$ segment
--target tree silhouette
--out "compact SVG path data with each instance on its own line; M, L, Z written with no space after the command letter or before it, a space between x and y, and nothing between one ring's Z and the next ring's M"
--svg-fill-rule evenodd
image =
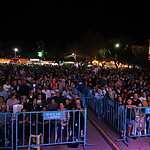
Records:
M98 50L103 49L104 49L104 42L103 38L101 34L97 32L88 31L86 32L81 36L79 40L68 46L68 51L73 52L78 54L82 57L91 57L89 58L94 59L98 54Z

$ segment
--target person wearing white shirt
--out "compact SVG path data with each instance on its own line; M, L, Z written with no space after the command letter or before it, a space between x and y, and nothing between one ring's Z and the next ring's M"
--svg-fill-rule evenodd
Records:
M141 97L139 97L139 99L142 103L142 101L146 101L146 92L143 92Z
M46 99L50 98L51 96L51 91L49 90L47 85L45 85L44 89L41 91L46 94Z
M7 90L11 89L11 84L10 86L9 81L5 81L7 82L3 85L3 89L6 91L9 91Z

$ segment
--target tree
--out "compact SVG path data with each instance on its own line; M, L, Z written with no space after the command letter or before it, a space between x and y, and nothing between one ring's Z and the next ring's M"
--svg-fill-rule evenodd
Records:
M122 63L124 64L129 62L131 59L132 56L133 58L132 47L131 49L132 44L130 40L127 38L123 36L118 36L117 34L117 36L107 40L106 43L107 55L109 58L110 59L114 61L115 63L116 69L118 69L119 64Z
M93 59L94 58L98 55L98 50L103 49L104 47L104 41L102 35L100 34L101 33L88 31L84 33L80 38L80 39L72 44L69 45L68 48L67 48L70 53L76 53L83 57L89 57Z

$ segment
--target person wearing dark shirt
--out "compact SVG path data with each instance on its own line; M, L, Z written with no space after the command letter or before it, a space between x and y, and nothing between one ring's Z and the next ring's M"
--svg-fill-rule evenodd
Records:
M141 101L137 98L139 98L139 95L136 93L134 93L132 102L132 106L133 105L139 106L137 105L141 104Z
M57 104L54 98L52 98L51 101L47 106L47 110L50 111L57 111L59 107L58 102Z
M29 94L29 86L27 84L26 80L24 80L22 85L20 86L19 91L21 96L24 95L26 95L28 98Z

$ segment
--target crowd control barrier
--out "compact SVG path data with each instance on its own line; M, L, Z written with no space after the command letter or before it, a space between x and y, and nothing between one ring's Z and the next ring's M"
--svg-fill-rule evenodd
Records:
M96 113L98 118L96 119L101 119L105 121L109 124L119 132L122 138L121 139L117 139L117 141L122 141L126 143L128 145L127 140L128 142L128 137L135 137L150 136L150 107L140 107L130 108L126 108L125 105L122 105L115 101L105 97L99 94L95 91L85 86L83 92L85 100L85 104L89 107Z
M0 149L12 149L14 148L13 145L14 126L13 127L14 123L14 118L13 113L0 113Z
M150 107L134 107L132 108L127 108L126 114L127 124L127 136L131 137L135 137L150 136Z
M87 144L86 141L86 109L82 110L76 110L54 111L48 111L26 112L17 112L14 118L13 114L7 113L1 113L0 116L4 117L3 122L3 126L0 126L0 133L1 131L0 142L1 142L0 149L8 149L17 150L17 149L26 147L30 150L30 148L36 148L40 149L41 146L55 145L62 144L72 144L76 143L76 145L81 144L82 144L84 149ZM8 140L10 141L9 145L6 144L8 144Z

